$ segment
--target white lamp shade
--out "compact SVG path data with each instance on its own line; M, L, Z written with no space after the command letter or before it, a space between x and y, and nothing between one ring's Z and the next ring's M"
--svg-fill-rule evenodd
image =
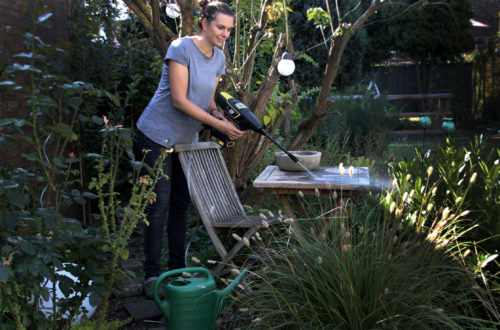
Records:
M166 11L166 15L171 18L178 18L180 15L180 10L179 6L175 3L167 3L165 11Z
M295 69L295 65L292 58L292 54L287 52L284 52L281 59L278 63L277 68L279 73L284 76L288 76L292 74L293 73Z

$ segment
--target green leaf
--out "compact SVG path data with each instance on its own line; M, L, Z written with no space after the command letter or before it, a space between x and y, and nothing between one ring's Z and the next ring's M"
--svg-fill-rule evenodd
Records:
M26 203L26 201L24 195L17 191L8 190L6 194L9 201L12 205L18 208L23 209Z
M5 283L13 274L13 272L11 268L7 266L3 265L0 265L0 282L1 282Z
M40 23L44 22L45 21L50 18L53 14L51 13L46 13L38 17L37 22Z
M129 250L124 248L120 248L118 252L119 252L119 255L121 259L126 260L129 258Z
M20 246L25 253L29 255L35 255L36 253L36 249L34 245L30 242L25 240L21 240L19 243Z
M9 86L16 85L16 83L12 81L2 81L1 83L0 81L0 86Z
M139 171L143 166L143 162L137 161L130 161L130 163L132 167L135 171Z
M82 205L82 206L86 204L86 199L81 196L77 196L75 197L74 198L75 202L80 205Z
M90 192L84 192L83 191L82 196L88 199L96 199L97 197L98 196Z
M263 118L263 122L264 126L270 125L269 124L271 121L271 119L269 115L264 115Z
M57 123L56 126L55 126L50 127L56 132L60 134L61 136L69 138L72 141L76 141L78 137L76 133L72 131L71 127L69 125L62 123Z
M118 96L107 91L105 91L106 96L113 102L115 106L120 107L120 101Z
M7 148L9 148L11 144L5 136L0 136L0 147Z

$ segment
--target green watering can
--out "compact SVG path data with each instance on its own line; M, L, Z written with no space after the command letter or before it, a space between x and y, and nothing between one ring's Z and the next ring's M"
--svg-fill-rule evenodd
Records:
M173 270L164 273L157 279L154 287L153 296L156 303L166 318L166 329L188 329L192 330L201 329L214 329L216 320L218 316L224 307L230 294L235 288L246 273L248 269L244 269L234 280L229 286L222 290L216 290L216 282L208 269L201 267L192 267ZM170 282L165 285L165 300L161 302L158 291L162 282L170 277ZM172 279L171 277L182 275L182 273L199 273L194 277L180 276Z

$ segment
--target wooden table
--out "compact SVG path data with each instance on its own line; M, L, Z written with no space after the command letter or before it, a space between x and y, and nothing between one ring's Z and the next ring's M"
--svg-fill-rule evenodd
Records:
M353 176L349 175L349 169L345 167L345 173L341 176L339 167L320 167L312 172L314 176L306 172L288 172L282 171L276 166L267 166L265 170L253 181L253 187L263 189L265 193L276 194L278 195L288 217L296 219L296 217L288 198L290 197L298 211L301 218L308 219L309 218L298 197L299 193L306 194L334 194L335 191L338 196L352 196L360 192L373 190L373 185L371 185L369 171L367 167L354 167Z

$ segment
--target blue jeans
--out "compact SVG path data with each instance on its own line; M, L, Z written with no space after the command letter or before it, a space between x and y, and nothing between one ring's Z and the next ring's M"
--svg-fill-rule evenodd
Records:
M177 154L171 153L166 158L163 165L163 170L169 179L162 178L158 181L154 189L156 196L156 202L149 204L146 208L146 215L149 225L144 224L144 250L145 260L144 265L145 279L161 274L160 260L162 248L162 238L164 227L164 222L168 211L167 232L169 253L168 266L169 270L186 267L184 258L185 250L185 245L187 214L190 198L186 180ZM139 130L137 130L135 148L135 152L138 160L142 160L143 156L143 150L149 150L145 156L144 162L152 168L165 147L158 144L151 140Z

